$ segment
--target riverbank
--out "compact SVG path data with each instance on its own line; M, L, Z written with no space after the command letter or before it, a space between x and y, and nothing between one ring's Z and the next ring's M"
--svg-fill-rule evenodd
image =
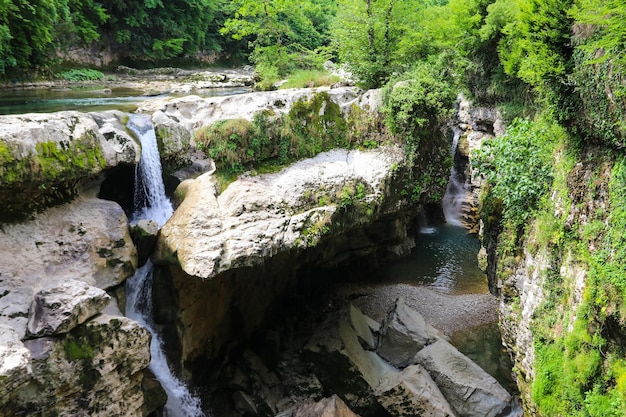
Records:
M163 94L191 94L203 89L218 88L251 87L254 83L254 67L246 66L232 69L226 68L204 69L193 70L167 67L141 70L123 66L119 66L113 73L104 73L104 77L100 80L78 81L69 81L61 79L43 80L14 80L10 82L0 83L0 90L41 89L52 89L57 90L87 88L92 89L110 89L121 88L134 89L147 96Z

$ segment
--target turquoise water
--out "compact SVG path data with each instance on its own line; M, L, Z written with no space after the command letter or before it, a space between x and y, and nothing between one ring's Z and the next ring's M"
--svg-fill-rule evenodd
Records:
M409 257L389 264L376 271L377 281L389 284L400 283L426 286L446 294L483 294L488 292L487 278L484 272L478 268L477 256L480 246L478 239L462 227L445 224L435 227L421 227L416 240L416 246Z

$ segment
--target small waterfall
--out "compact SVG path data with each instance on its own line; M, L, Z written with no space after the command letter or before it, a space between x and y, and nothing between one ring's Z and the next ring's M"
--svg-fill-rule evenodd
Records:
M136 114L131 116L128 126L141 140L142 149L141 160L136 169L135 178L134 205L133 221L141 219L147 219L156 220L161 227L169 218L173 212L171 203L165 194L165 189L162 177L162 168L154 129L149 116Z
M447 223L458 226L464 226L463 212L462 208L467 201L468 195L468 191L463 178L463 173L458 171L456 163L453 163L445 194L442 200L442 206ZM453 160L456 154L462 130L458 128L454 128L454 133L451 150Z
M163 414L167 417L200 417L204 416L199 399L192 394L184 383L173 374L168 365L163 348L163 342L155 330L155 325L152 319L152 285L154 268L149 259L126 283L127 304L126 311L128 317L138 322L148 329L152 335L150 350L151 354L150 368L158 379L169 397ZM154 130L149 116L131 115L128 127L140 138L142 146L142 156L136 172L135 205L132 220L149 219L156 221L161 227L169 218L173 212L172 206L165 194L160 159Z

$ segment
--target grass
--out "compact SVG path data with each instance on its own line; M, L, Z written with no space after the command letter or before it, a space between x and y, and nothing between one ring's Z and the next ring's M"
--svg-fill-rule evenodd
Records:
M338 82L341 80L338 76L330 74L326 71L320 70L298 70L290 75L287 81L280 86L281 89L298 88L310 88L324 86L329 86Z

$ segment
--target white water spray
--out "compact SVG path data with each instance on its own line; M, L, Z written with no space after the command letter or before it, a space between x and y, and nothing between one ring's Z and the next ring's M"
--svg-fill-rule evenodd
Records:
M442 200L442 206L447 223L458 226L463 226L462 209L463 205L467 202L468 192L461 174L457 169L455 164L453 164L450 175L445 194ZM459 141L461 134L461 130L455 127L451 151L453 159L457 151Z
M164 412L165 417L201 417L205 416L201 408L200 400L191 393L186 385L173 374L167 363L162 340L155 330L152 308L152 285L154 270L153 264L149 260L126 282L127 306L127 316L141 324L149 330L152 335L150 350L151 354L151 360L150 367L166 392L168 397ZM161 227L169 218L173 212L172 206L165 194L160 159L154 130L149 116L131 115L128 126L140 138L142 146L142 156L136 172L135 205L132 220L149 219L156 221Z

